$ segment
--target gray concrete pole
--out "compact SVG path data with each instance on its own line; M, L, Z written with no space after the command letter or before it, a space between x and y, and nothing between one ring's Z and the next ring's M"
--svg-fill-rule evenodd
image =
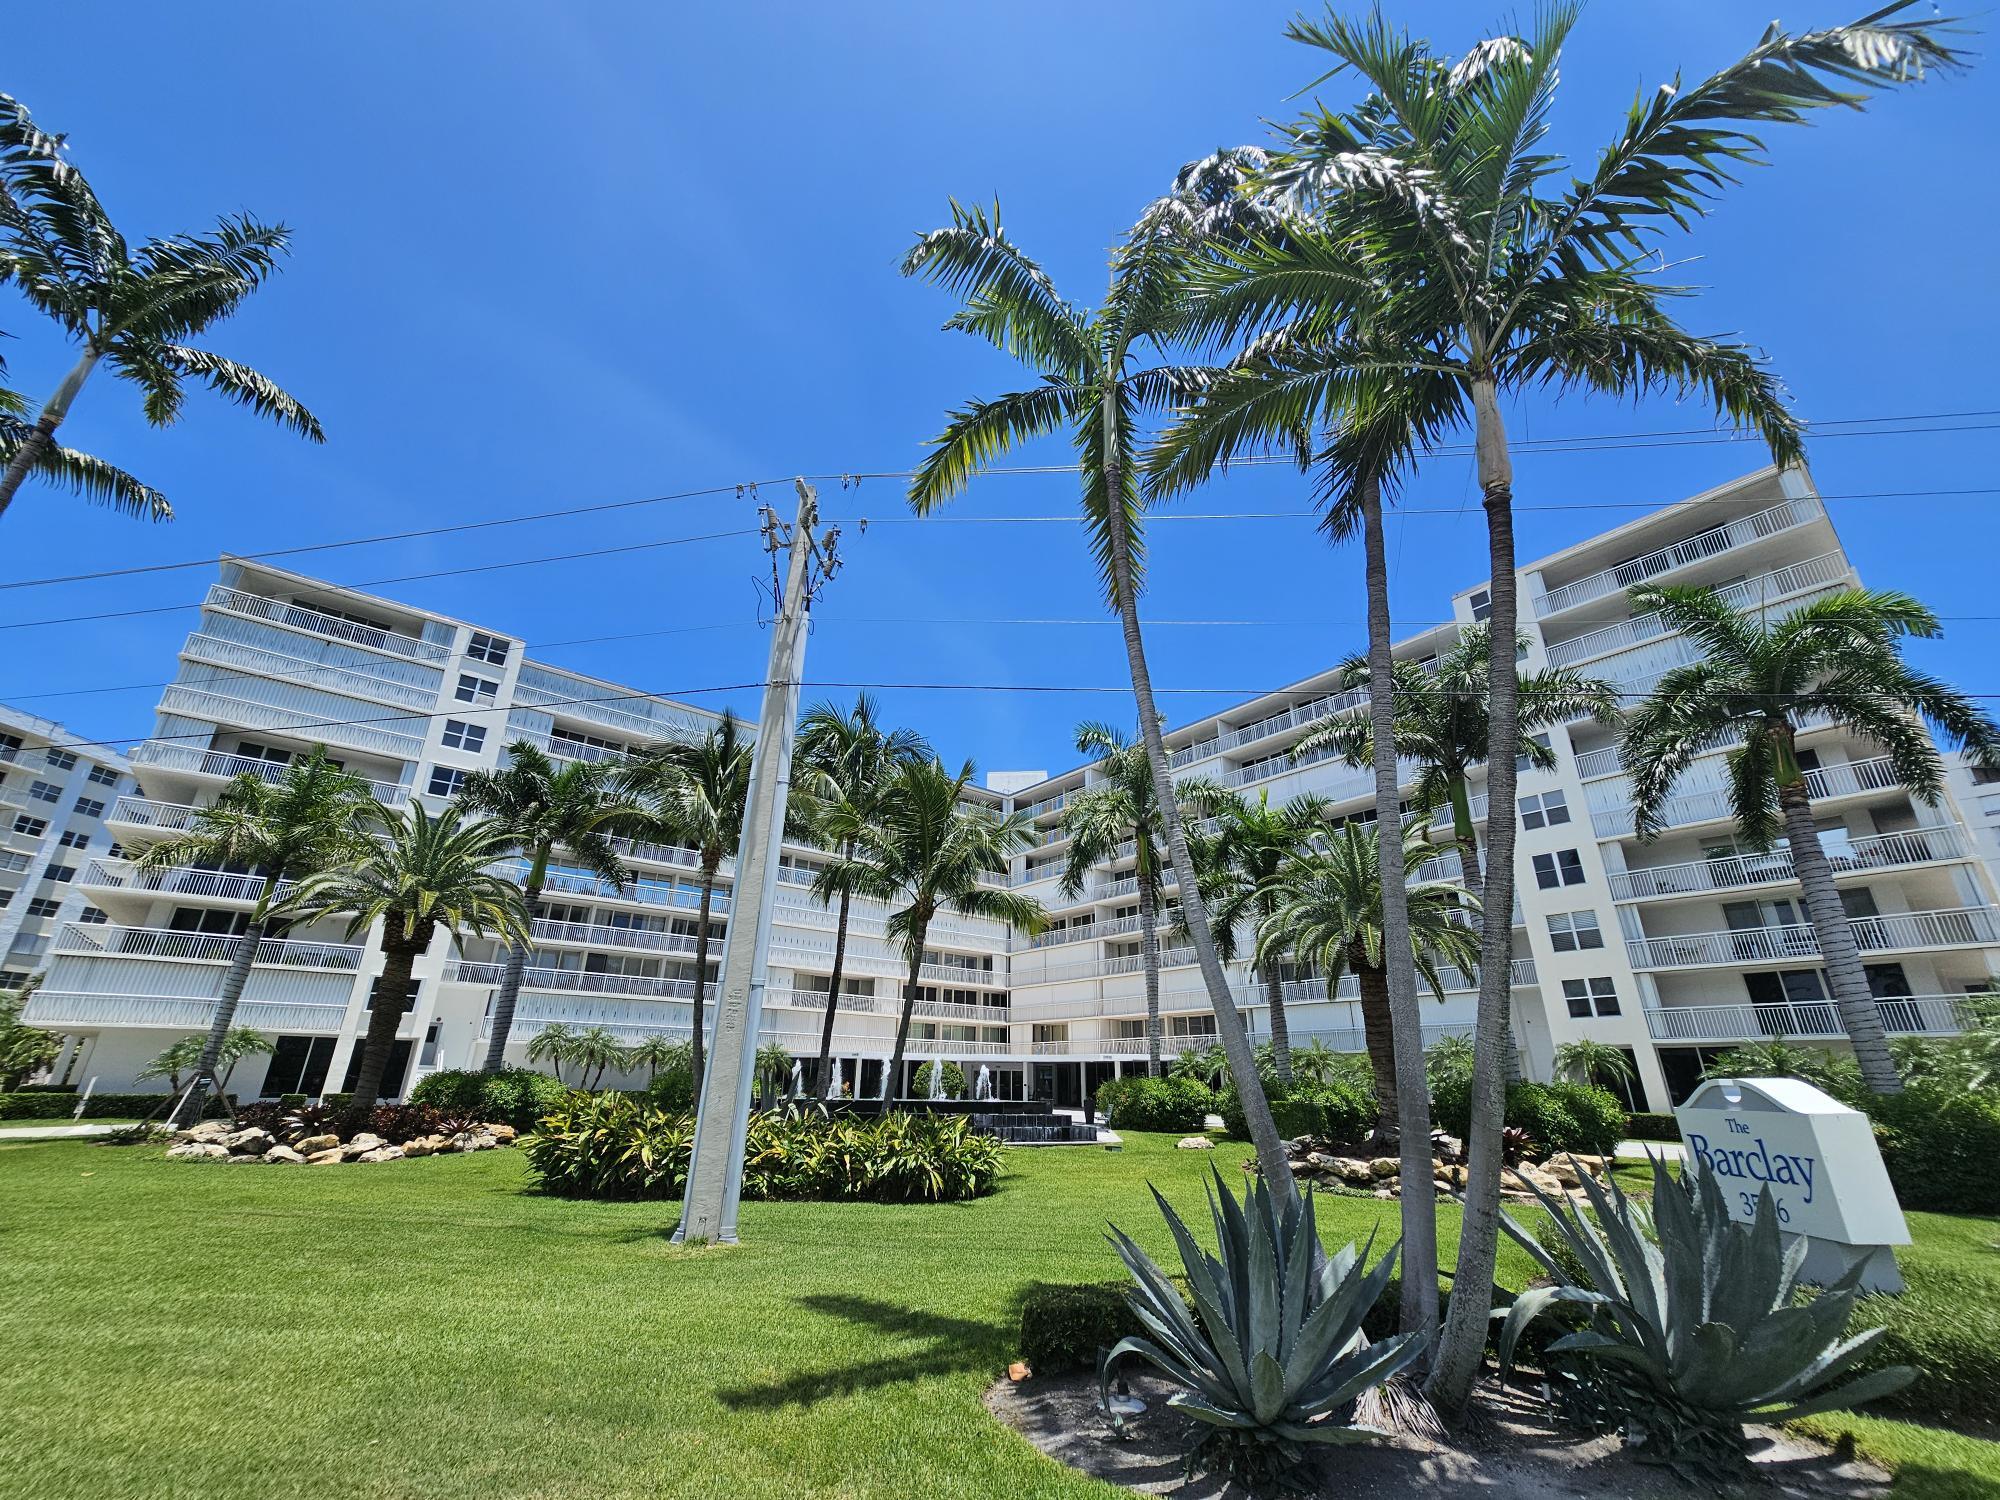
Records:
M672 1235L676 1243L735 1243L747 1127L762 1006L767 982L769 944L802 675L810 572L814 557L815 491L800 479L787 573L773 635L723 959L712 1045L698 1111L682 1220Z

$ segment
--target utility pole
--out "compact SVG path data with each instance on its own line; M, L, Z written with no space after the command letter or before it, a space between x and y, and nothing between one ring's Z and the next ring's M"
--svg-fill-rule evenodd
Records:
M768 950L788 798L793 744L802 679L807 615L813 595L837 570L837 526L820 540L815 489L799 478L796 520L787 527L767 506L764 511L765 546L771 555L777 608L725 945L713 1040L699 1104L683 1216L672 1237L677 1244L735 1243L748 1119L752 1099L758 1035L768 976ZM779 552L789 552L782 584L776 574Z

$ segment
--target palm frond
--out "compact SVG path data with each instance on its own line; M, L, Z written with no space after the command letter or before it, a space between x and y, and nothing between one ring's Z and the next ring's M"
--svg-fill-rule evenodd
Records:
M115 466L84 452L52 443L45 447L34 469L40 477L86 499L134 518L161 522L173 519L173 509L166 496ZM33 426L10 415L0 415L0 467L4 467L34 431Z

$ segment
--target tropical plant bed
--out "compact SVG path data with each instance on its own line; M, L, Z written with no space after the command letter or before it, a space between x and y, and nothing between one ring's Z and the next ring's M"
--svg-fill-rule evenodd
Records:
M1402 1168L1398 1157L1382 1155L1378 1147L1367 1144L1339 1144L1312 1137L1298 1137L1287 1144L1291 1170L1300 1181L1328 1191L1358 1193L1386 1200L1399 1197ZM1609 1157L1561 1152L1540 1161L1525 1159L1503 1168L1501 1197L1512 1202L1533 1202L1535 1188L1552 1195L1581 1195L1584 1174L1605 1179L1616 1165ZM1430 1175L1434 1192L1446 1197L1463 1191L1469 1178L1459 1142L1441 1135L1434 1144ZM1255 1159L1245 1162L1245 1170L1255 1170Z
M333 1131L307 1126L277 1132L254 1124L232 1126L229 1121L211 1120L174 1134L169 1158L269 1164L316 1165L382 1162L406 1158L492 1150L514 1144L517 1132L506 1124L473 1123L412 1135L399 1143L370 1131L360 1131L344 1142Z
M1616 1496L1624 1500L1684 1500L1697 1492L1668 1469L1639 1463L1615 1435L1580 1435L1563 1427L1543 1403L1527 1391L1487 1383L1479 1392L1476 1423L1446 1442L1398 1432L1366 1443L1327 1445L1319 1450L1304 1494L1348 1497L1477 1495L1482 1500L1574 1500L1583 1495ZM1232 1500L1247 1493L1210 1474L1184 1475L1183 1456L1203 1434L1202 1425L1165 1404L1173 1389L1133 1364L1127 1371L1129 1392L1147 1403L1146 1413L1126 1419L1124 1437L1114 1436L1100 1406L1096 1372L1000 1381L987 1391L986 1408L1049 1457L1097 1479L1143 1494L1173 1494L1177 1500ZM1743 1493L1810 1496L1818 1500L1877 1500L1890 1494L1890 1475L1865 1460L1845 1456L1797 1433L1754 1427L1753 1482L1742 1487Z

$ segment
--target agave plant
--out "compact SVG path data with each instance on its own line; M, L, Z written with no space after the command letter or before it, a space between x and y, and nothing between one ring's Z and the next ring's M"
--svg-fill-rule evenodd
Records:
M1536 1190L1562 1248L1554 1253L1505 1214L1502 1225L1556 1283L1522 1292L1508 1313L1499 1342L1503 1375L1511 1367L1522 1334L1541 1313L1559 1303L1581 1304L1590 1322L1547 1345L1551 1376L1571 1387L1565 1404L1622 1425L1639 1458L1670 1465L1684 1477L1739 1478L1747 1461L1746 1423L1782 1421L1874 1400L1907 1385L1914 1373L1906 1366L1887 1367L1837 1384L1884 1332L1880 1327L1843 1339L1859 1293L1859 1266L1810 1299L1800 1295L1799 1274L1808 1243L1802 1235L1784 1246L1775 1204L1767 1186L1748 1225L1731 1219L1721 1187L1710 1173L1686 1173L1678 1182L1656 1156L1652 1210L1585 1175L1592 1214Z
M1292 1480L1307 1463L1307 1444L1355 1442L1377 1434L1352 1422L1354 1404L1364 1392L1409 1367L1422 1353L1422 1335L1407 1334L1371 1345L1361 1324L1394 1273L1395 1246L1370 1269L1352 1244L1330 1257L1320 1248L1311 1193L1278 1206L1260 1178L1240 1205L1217 1171L1209 1200L1220 1256L1207 1254L1157 1189L1153 1193L1178 1247L1195 1303L1192 1312L1168 1276L1126 1235L1113 1226L1110 1239L1136 1282L1129 1303L1150 1336L1130 1336L1113 1347L1100 1368L1107 1412L1112 1368L1133 1355L1153 1364L1177 1389L1168 1402L1211 1429L1187 1456L1188 1470L1214 1469L1258 1491Z

